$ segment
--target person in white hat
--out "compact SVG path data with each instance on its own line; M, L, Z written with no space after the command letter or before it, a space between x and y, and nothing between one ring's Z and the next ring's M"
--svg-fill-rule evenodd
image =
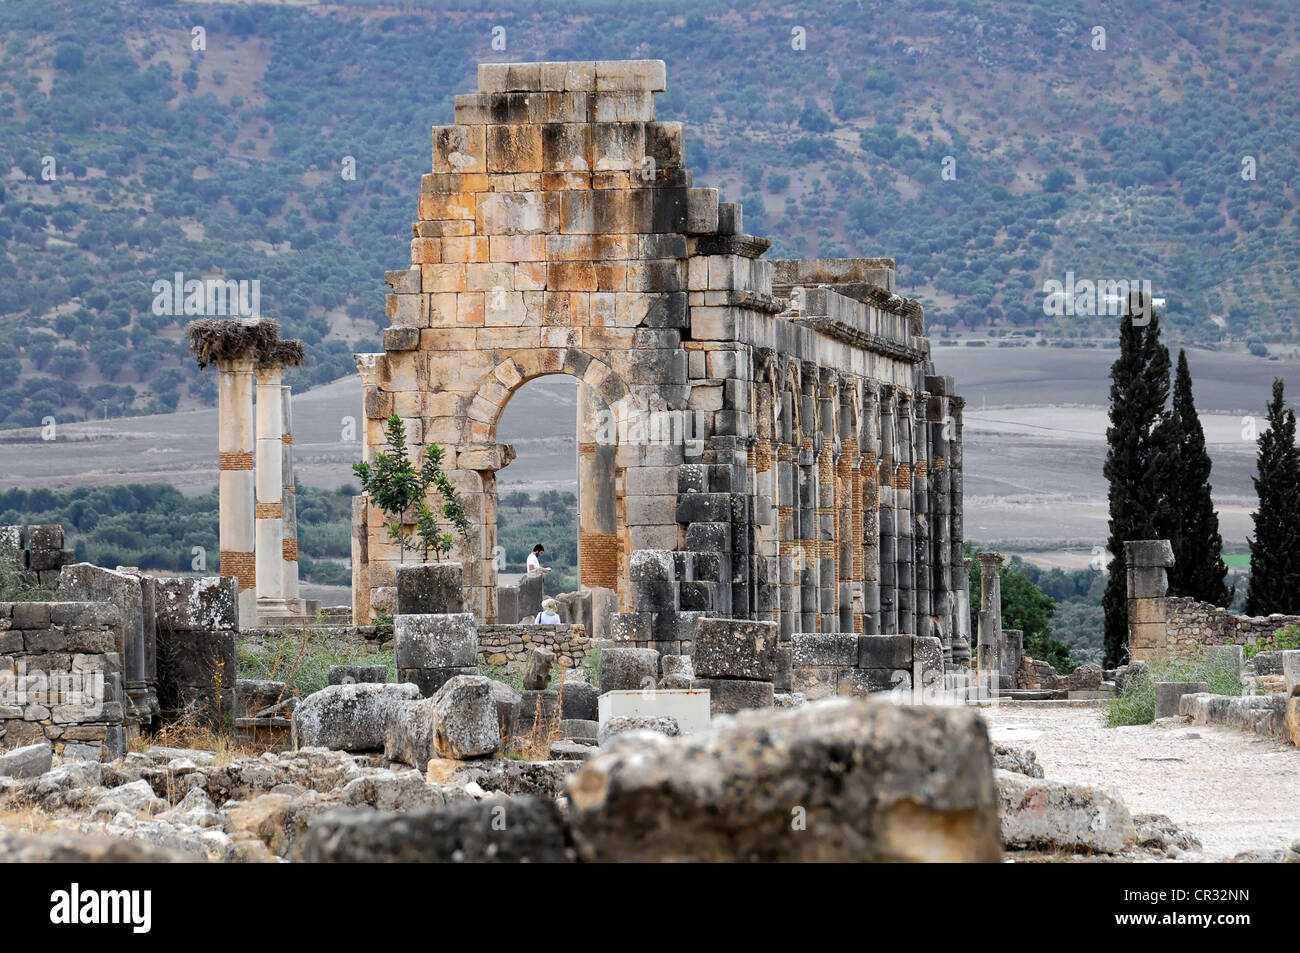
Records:
M558 602L553 598L546 598L541 604L541 610L535 618L535 624L557 625L561 623L561 618L558 613Z

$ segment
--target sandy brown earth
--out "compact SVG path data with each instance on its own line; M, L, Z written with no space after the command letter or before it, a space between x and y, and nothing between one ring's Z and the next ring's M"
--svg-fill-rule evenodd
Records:
M1156 725L1104 728L1101 708L1003 704L983 710L993 738L1005 744L1027 747L1036 752L1046 779L1099 785L1118 795L1132 813L1160 813L1192 832L1203 843L1203 851L1185 858L1223 861L1245 850L1285 848L1300 837L1300 750L1230 728L1195 726L1167 721Z

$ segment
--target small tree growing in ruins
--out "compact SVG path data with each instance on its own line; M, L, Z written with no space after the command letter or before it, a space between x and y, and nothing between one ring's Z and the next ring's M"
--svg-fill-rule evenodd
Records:
M359 462L353 466L364 491L387 518L389 539L399 546L401 552L421 550L423 561L427 562L431 551L436 559L450 554L455 539L443 530L442 521L447 521L466 540L471 539L470 523L464 501L442 468L445 452L441 445L431 444L425 448L425 460L417 469L407 450L405 425L396 413L387 419L386 430L387 451L376 454L373 463ZM436 491L441 500L441 506L431 506L428 499L431 490ZM409 522L414 522L414 534L406 529Z

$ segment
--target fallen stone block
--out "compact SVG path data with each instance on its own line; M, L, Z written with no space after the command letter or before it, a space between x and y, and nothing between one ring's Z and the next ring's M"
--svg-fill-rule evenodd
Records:
M910 675L913 659L913 637L905 635L864 635L858 637L858 645L859 653L857 667L864 669L897 669L907 671Z
M419 688L423 697L431 697L451 678L462 675L479 675L478 666L468 666L464 667L398 669L398 682L414 684Z
M388 721L398 703L421 698L419 687L412 684L353 684L330 686L303 699L293 713L292 739L294 748L317 747L346 751L382 751L385 746Z
M458 803L444 808L420 809L404 813L376 812L372 810L343 810L330 812L311 819L303 845L302 860L312 863L369 862L475 862L518 863L573 862L575 853L555 802L529 797Z
M583 741L594 743L598 742L599 724L598 720L576 719L560 719L559 726L562 738L566 740Z
M992 748L993 764L995 769L1018 773L1033 778L1040 778L1044 776L1043 768L1037 762L1036 753L1030 749L1013 747L994 742Z
M600 745L605 746L614 737L631 732L642 731L653 732L668 737L677 737L680 733L680 726L675 718L664 716L621 716L608 719L604 724L599 726L598 739Z
M394 630L396 665L398 669L440 669L471 667L476 666L478 649L475 616L471 613L445 614L397 615L394 621Z
M336 665L329 668L328 685L364 683L388 683L388 669L386 665Z
M606 648L601 651L599 666L600 693L620 690L653 689L657 686L660 653L653 649L619 648Z
M735 679L697 678L692 684L692 688L710 691L710 710L712 715L729 714L748 709L771 708L774 704L774 687L772 682Z
M1137 836L1131 814L1122 802L1100 788L1086 785L1047 781L1008 771L995 771L1001 814L1001 837L1004 847L1032 847L1117 853L1134 846Z
M567 719L598 720L598 702L600 691L588 682L566 678L560 690L562 717Z
M553 687L543 691L525 691L521 693L515 736L516 740L532 735L548 736L555 729L560 718L560 692Z
M494 700L496 705L501 737L502 747L507 746L516 734L522 697L519 691L505 683L493 680L491 686Z
M1102 670L1100 666L1094 663L1090 663L1081 666L1068 676L1068 691L1097 691L1101 689L1102 681Z
M662 689L689 689L694 678L692 657L688 655L663 655L660 660L662 672L658 687Z
M527 651L525 672L523 676L523 686L525 690L539 691L547 689L550 685L552 669L555 663L555 652L548 648L532 648Z
M1285 688L1285 694L1289 697L1300 696L1300 650L1288 650L1282 652L1282 666Z
M397 613L401 615L424 614L459 614L464 612L464 601L462 583L462 566L458 563L433 563L427 564L399 566L396 571L396 584Z
M1210 688L1209 684L1205 682L1155 682L1155 719L1178 716L1180 701L1183 695L1209 692Z
M776 671L776 649L778 634L776 623L729 619L702 618L698 621L695 641L691 655L694 672L698 677L707 679L724 678L772 682Z
M858 635L851 633L796 633L792 636L790 648L793 667L817 666L854 667L858 662Z
M501 738L496 702L491 686L492 680L482 676L457 676L450 680L429 700L432 719L432 749L439 757L463 760L490 755L500 748Z
M52 769L53 747L47 742L40 742L5 752L0 752L0 777L9 777L19 779L27 779L39 777Z
M549 751L551 758L560 761L583 762L595 756L599 751L598 746L593 743L589 743L562 739L551 743Z
M708 732L673 740L646 733L589 761L569 783L571 829L581 858L588 861L997 861L999 857L997 803L984 724L974 711L900 706L837 698L790 711L744 713Z

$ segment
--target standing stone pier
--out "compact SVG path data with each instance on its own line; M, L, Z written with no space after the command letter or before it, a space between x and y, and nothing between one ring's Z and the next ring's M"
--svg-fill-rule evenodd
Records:
M1000 584L1000 570L1005 558L1002 554L986 552L979 553L981 589L978 623L977 669L982 683L990 690L996 690L998 686L1000 656L1002 652L1002 630Z
M290 386L286 385L281 388L282 418L282 531L283 591L286 604L293 613L303 615L306 609L299 590L297 525L296 516L296 490L293 447L292 408L291 402L292 390Z
M255 528L255 491L253 405L253 360L245 358L219 362L218 404L219 448L219 528L220 576L236 578L238 584L240 616L245 619L257 619L257 588Z
M280 341L278 323L263 319L208 319L192 322L188 329L188 343L201 368L215 362L218 368L219 488L219 527L220 575L237 581L240 626L251 627L263 621L286 621L297 616L288 610L283 591L281 498L282 486L282 407L280 378L284 367L301 363L304 354L300 341ZM254 376L257 380L257 413L254 417Z
M922 306L895 291L892 259L766 260L769 239L745 232L742 208L695 184L685 159L683 124L656 120L655 94L667 88L662 61L482 64L476 91L456 97L454 124L433 128L433 166L422 179L409 266L389 273L384 352L356 356L364 391L366 458L384 446L384 420L394 412L405 421L414 456L432 442L445 447L447 472L467 502L477 533L454 554L465 565L466 607L484 620L497 621L495 541L498 473L514 455L497 441L497 426L510 397L527 381L550 373L572 376L579 384L580 577L593 597L593 636L607 638L615 618L630 642L687 648L700 617L774 622L780 649L802 632L925 639L950 666L970 650L962 555L961 398L933 365ZM365 622L399 562L379 512L360 497L354 508L354 617ZM660 605L641 605L630 575L637 553L670 553L673 597Z

